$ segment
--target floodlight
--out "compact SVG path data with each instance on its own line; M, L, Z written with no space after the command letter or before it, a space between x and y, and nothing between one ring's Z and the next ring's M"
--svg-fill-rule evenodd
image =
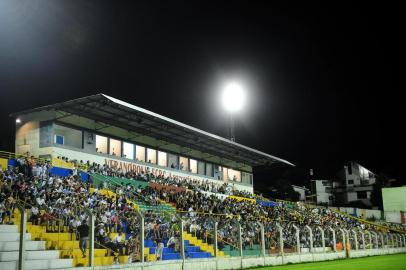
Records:
M224 109L230 113L233 113L241 110L244 104L245 100L245 94L243 88L239 83L235 82L231 82L227 84L226 84L223 90L222 97L222 102Z

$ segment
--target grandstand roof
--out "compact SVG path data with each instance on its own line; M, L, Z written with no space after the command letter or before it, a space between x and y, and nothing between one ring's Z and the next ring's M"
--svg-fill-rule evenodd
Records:
M204 131L155 113L104 94L97 94L89 96L23 111L10 115L15 116L43 111L62 111L71 114L77 115L135 132L153 137L183 146L189 147L207 153L254 166L276 163L282 163L293 166L293 164L287 161L210 133Z

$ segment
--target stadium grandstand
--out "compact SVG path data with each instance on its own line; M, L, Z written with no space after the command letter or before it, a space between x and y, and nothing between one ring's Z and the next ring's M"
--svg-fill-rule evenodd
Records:
M239 269L251 267L400 253L406 251L405 230L401 225L369 222L333 209L263 197L255 194L252 170L254 166L278 163L293 166L290 162L189 126L103 94L99 94L15 113L11 116L17 119L15 153L0 152L0 269L57 269L95 267L99 269Z

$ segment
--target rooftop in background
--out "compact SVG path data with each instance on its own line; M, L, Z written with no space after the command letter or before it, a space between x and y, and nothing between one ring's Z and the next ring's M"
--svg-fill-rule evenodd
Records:
M10 116L15 117L41 111L50 111L63 112L69 115L77 115L110 125L125 129L140 134L151 136L166 142L174 143L178 145L198 150L209 154L223 157L232 160L253 166L281 163L293 166L290 162L221 137L190 126L131 104L104 94L98 94L67 101L14 113Z

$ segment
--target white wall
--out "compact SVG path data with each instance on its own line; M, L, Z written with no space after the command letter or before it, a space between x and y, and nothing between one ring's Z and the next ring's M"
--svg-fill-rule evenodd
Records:
M263 266L273 266L296 263L315 262L342 259L346 258L345 252L331 252L327 253L290 254L260 257L247 257L243 258L237 257L225 258L195 259L185 260L163 261L147 263L137 263L125 265L101 266L93 268L95 269L128 269L139 270L143 269L148 270L178 270L182 269L187 270L217 270L242 269ZM384 249L351 250L350 254L350 258L393 254L406 252L406 248L388 248ZM80 267L81 270L89 270L92 268L86 267Z
M16 129L16 136L15 145L16 153L23 154L27 152L37 154L39 147L39 121L27 121L29 122L24 122L20 124L17 124Z
M384 212L385 218L386 221L396 223L401 223L401 216L400 212Z
M300 194L299 200L301 201L305 201L306 197L305 193L305 189L304 189L300 187L294 186L292 184L293 189Z

